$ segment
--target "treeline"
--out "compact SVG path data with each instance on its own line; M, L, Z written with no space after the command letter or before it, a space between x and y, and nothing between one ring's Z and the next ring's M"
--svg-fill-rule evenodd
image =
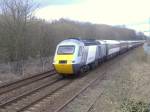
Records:
M26 60L31 57L34 58L38 58L47 57L54 54L54 51L56 47L57 43L66 38L71 37L91 38L100 39L116 39L114 40L120 39L124 40L141 39L143 38L143 34L137 35L134 30L130 30L125 28L121 28L105 25L78 22L65 19L61 19L56 21L50 22L48 22L44 20L38 19L37 18L33 16L33 11L36 9L32 2L28 0L1 0L1 4L0 27L0 62L9 62Z

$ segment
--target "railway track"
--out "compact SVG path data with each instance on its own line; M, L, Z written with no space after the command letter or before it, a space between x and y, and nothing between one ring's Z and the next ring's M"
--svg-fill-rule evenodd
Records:
M13 82L3 83L5 84L0 85L0 95L4 94L10 91L18 88L23 86L34 82L42 79L53 75L57 73L53 70L48 71L43 73L38 74L23 78L24 79L17 80Z
M56 110L53 112L60 112L61 111L70 103L81 94L88 88L98 80L103 80L105 77L105 73L106 75L105 71L104 74L103 72L101 76L100 74L100 76L93 80L88 84L84 87L78 92L73 96L65 103L60 107Z
M28 108L33 107L31 106L37 103L43 99L44 99L48 96L52 95L53 93L57 93L57 91L58 91L66 86L67 86L72 82L74 81L72 80L66 80L62 78L58 78L57 80L52 80L48 82L50 83L45 84L42 86L31 91L29 91L19 96L15 97L12 99L4 103L0 104L0 111L3 112L19 112L28 110ZM93 80L86 86L80 91L74 95L71 99L56 111L56 112L60 110L64 107L80 94L93 83L100 78L104 78L102 76L98 76L100 77Z
M58 78L58 75L53 75L56 74L54 70L52 70L50 71L29 77L16 81L5 84L0 86L0 112L2 111L6 112L11 111L9 112L15 111L17 107L18 108L17 104L28 103L24 101L30 97L30 99L32 99L32 102L29 103L33 103L33 101L32 97L30 96L34 96L35 93L41 93L43 95L41 91L50 86L55 84L61 80L59 76ZM21 90L22 89L24 89L22 93L18 95L18 94L15 95L15 93L19 93L17 92ZM39 97L35 100L39 100L40 98L45 96L46 95ZM15 91L16 92L14 92L11 91ZM29 101L28 99L27 101ZM15 109L13 109L14 107ZM20 109L22 109L21 107ZM17 106L14 106L15 105ZM25 105L24 106L25 108Z
M50 81L50 83L46 85L44 86L46 87L41 87L35 90L25 94L17 97L17 98L10 101L0 106L2 107L0 108L4 108L0 111L5 112L19 112L24 111L36 103L43 99L49 95L50 95L54 93L58 90L62 88L72 82L71 80L62 80L62 78L54 81Z

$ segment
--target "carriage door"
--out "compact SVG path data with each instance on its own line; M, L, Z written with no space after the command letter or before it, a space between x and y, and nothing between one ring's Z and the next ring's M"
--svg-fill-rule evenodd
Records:
M88 50L88 47L87 46L83 46L85 47L82 47L81 58L81 62L84 66L86 63Z
M80 63L83 64L83 57L84 51L82 46L80 46L79 49L78 57L80 58Z
M101 45L99 45L98 48L97 52L98 50L98 59L101 59L102 57L103 50L102 52L103 49L101 49Z

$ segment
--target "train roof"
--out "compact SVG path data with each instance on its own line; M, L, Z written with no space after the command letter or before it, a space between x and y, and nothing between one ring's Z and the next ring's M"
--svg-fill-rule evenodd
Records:
M59 43L59 45L67 45L71 44L76 45L83 45L84 44L86 46L93 45L108 44L117 44L129 42L129 43L132 42L141 42L144 40L103 40L89 39L81 39L80 37L77 37L73 38L68 38Z
M95 40L97 41L101 44L105 44L107 43L103 40Z
M117 40L102 40L105 42L111 44L119 44L121 43Z
M58 45L79 45L84 44L79 40L71 38L68 39L66 39L60 42Z
M94 39L86 39L81 41L85 44L83 45L88 45L86 46L91 45L99 45L100 43Z
M119 40L120 43L128 43L128 41L124 40Z
M99 45L100 43L94 39L82 39L79 37L75 38L68 38L61 42L60 43L60 44L65 43L78 43L76 44L81 43L82 43L86 46L93 45Z

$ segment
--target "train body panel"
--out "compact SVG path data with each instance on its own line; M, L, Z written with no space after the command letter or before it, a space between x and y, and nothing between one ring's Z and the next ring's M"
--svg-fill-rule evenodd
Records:
M131 49L133 45L132 46L132 41L127 41L128 45L128 49Z
M120 41L120 53L123 53L128 50L128 42L126 41Z
M106 49L107 46L105 41L101 40L96 40L101 44L97 46L99 47L99 58L100 60L105 58L107 55L107 47Z
M116 53L119 52L120 48L118 47L114 48L110 48L108 51L108 55L111 55Z
M110 57L117 54L118 52L119 54L120 48L120 42L115 40L104 40L106 41L107 49L106 47L107 51L107 56L109 57L110 55Z
M89 64L95 61L96 57L97 46L87 46L88 48L88 52L87 57L86 64Z

